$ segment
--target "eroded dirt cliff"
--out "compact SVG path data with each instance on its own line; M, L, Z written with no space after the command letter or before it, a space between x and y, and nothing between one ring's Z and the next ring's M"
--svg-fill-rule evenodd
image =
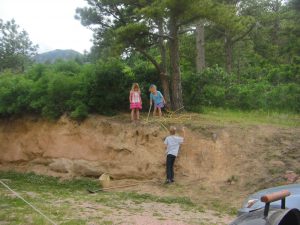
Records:
M126 178L143 179L160 178L164 176L165 150L163 139L168 133L158 124L132 124L122 120L99 116L92 116L81 124L64 117L56 122L33 118L28 118L0 121L0 155L1 169L15 169L23 171L34 171L38 173L67 177L82 176L90 176L97 177L104 173L108 173L115 179L122 179ZM265 179L271 174L283 172L287 169L294 170L299 159L299 128L278 128L270 126L250 126L199 124L192 120L188 126L186 139L176 163L177 176L185 177L193 180L202 179L207 183L214 182L231 182L248 183L254 179ZM249 179L251 175L253 179Z

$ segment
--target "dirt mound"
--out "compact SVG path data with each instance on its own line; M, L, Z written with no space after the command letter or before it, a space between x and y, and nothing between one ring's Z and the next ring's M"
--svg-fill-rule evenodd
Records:
M81 124L63 117L55 123L39 119L30 118L18 119L0 122L0 168L4 169L11 168L24 171L31 171L58 176L91 176L96 177L105 172L110 174L115 179L123 179L128 178L141 179L164 178L165 148L162 139L169 134L159 125L140 124L136 125L121 120L99 116L92 116ZM248 185L260 179L266 182L269 175L284 173L286 169L295 170L299 156L299 128L279 128L268 126L259 126L215 125L201 124L195 125L197 120L188 126L186 140L177 159L175 170L178 177L186 178L192 180L201 180L208 184L214 183ZM222 185L216 186L212 185L212 189L219 189Z

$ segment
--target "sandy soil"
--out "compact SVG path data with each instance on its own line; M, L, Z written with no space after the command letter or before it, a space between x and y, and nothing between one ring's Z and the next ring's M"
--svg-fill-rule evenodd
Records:
M114 222L112 224L133 225L133 224L140 225L176 225L199 224L227 224L232 221L232 217L224 215L219 215L217 212L209 210L201 212L193 211L182 210L178 205L168 205L160 203L144 203L137 205L133 204L132 202L128 202L126 208L115 210L111 210L111 208L103 206L87 204L85 206L85 210L80 213L80 216L83 218L89 216L94 213L94 214L98 214L100 210L100 212L105 212L105 220Z

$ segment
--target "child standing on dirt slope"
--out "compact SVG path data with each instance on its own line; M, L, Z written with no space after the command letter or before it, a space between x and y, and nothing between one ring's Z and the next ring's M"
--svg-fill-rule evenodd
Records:
M185 131L184 126L182 129L183 133L183 137L182 137L175 135L176 133L176 127L172 126L171 125L169 132L170 132L170 136L166 137L164 143L166 146L166 152L167 156L166 163L166 171L167 177L166 184L170 184L170 183L174 182L174 168L173 170L175 160L178 154L179 149L181 144L183 143L185 135Z
M140 89L138 83L133 83L130 93L129 97L131 113L131 119L134 123L135 120L139 120L139 110L142 109L142 102Z
M161 92L157 90L157 89L156 85L152 84L149 89L150 93L150 107L152 106L152 102L154 102L154 105L153 116L155 116L158 110L158 115L161 116L162 116L162 114L161 110L164 106L165 104L165 100Z

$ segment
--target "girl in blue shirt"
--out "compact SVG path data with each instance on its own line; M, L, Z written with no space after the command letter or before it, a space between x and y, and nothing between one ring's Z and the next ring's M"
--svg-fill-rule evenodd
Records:
M161 108L163 108L165 104L165 100L161 92L157 90L157 89L156 85L152 84L149 89L150 93L150 107L151 107L153 102L154 102L154 106L153 115L154 116L158 113L159 116L162 116Z

